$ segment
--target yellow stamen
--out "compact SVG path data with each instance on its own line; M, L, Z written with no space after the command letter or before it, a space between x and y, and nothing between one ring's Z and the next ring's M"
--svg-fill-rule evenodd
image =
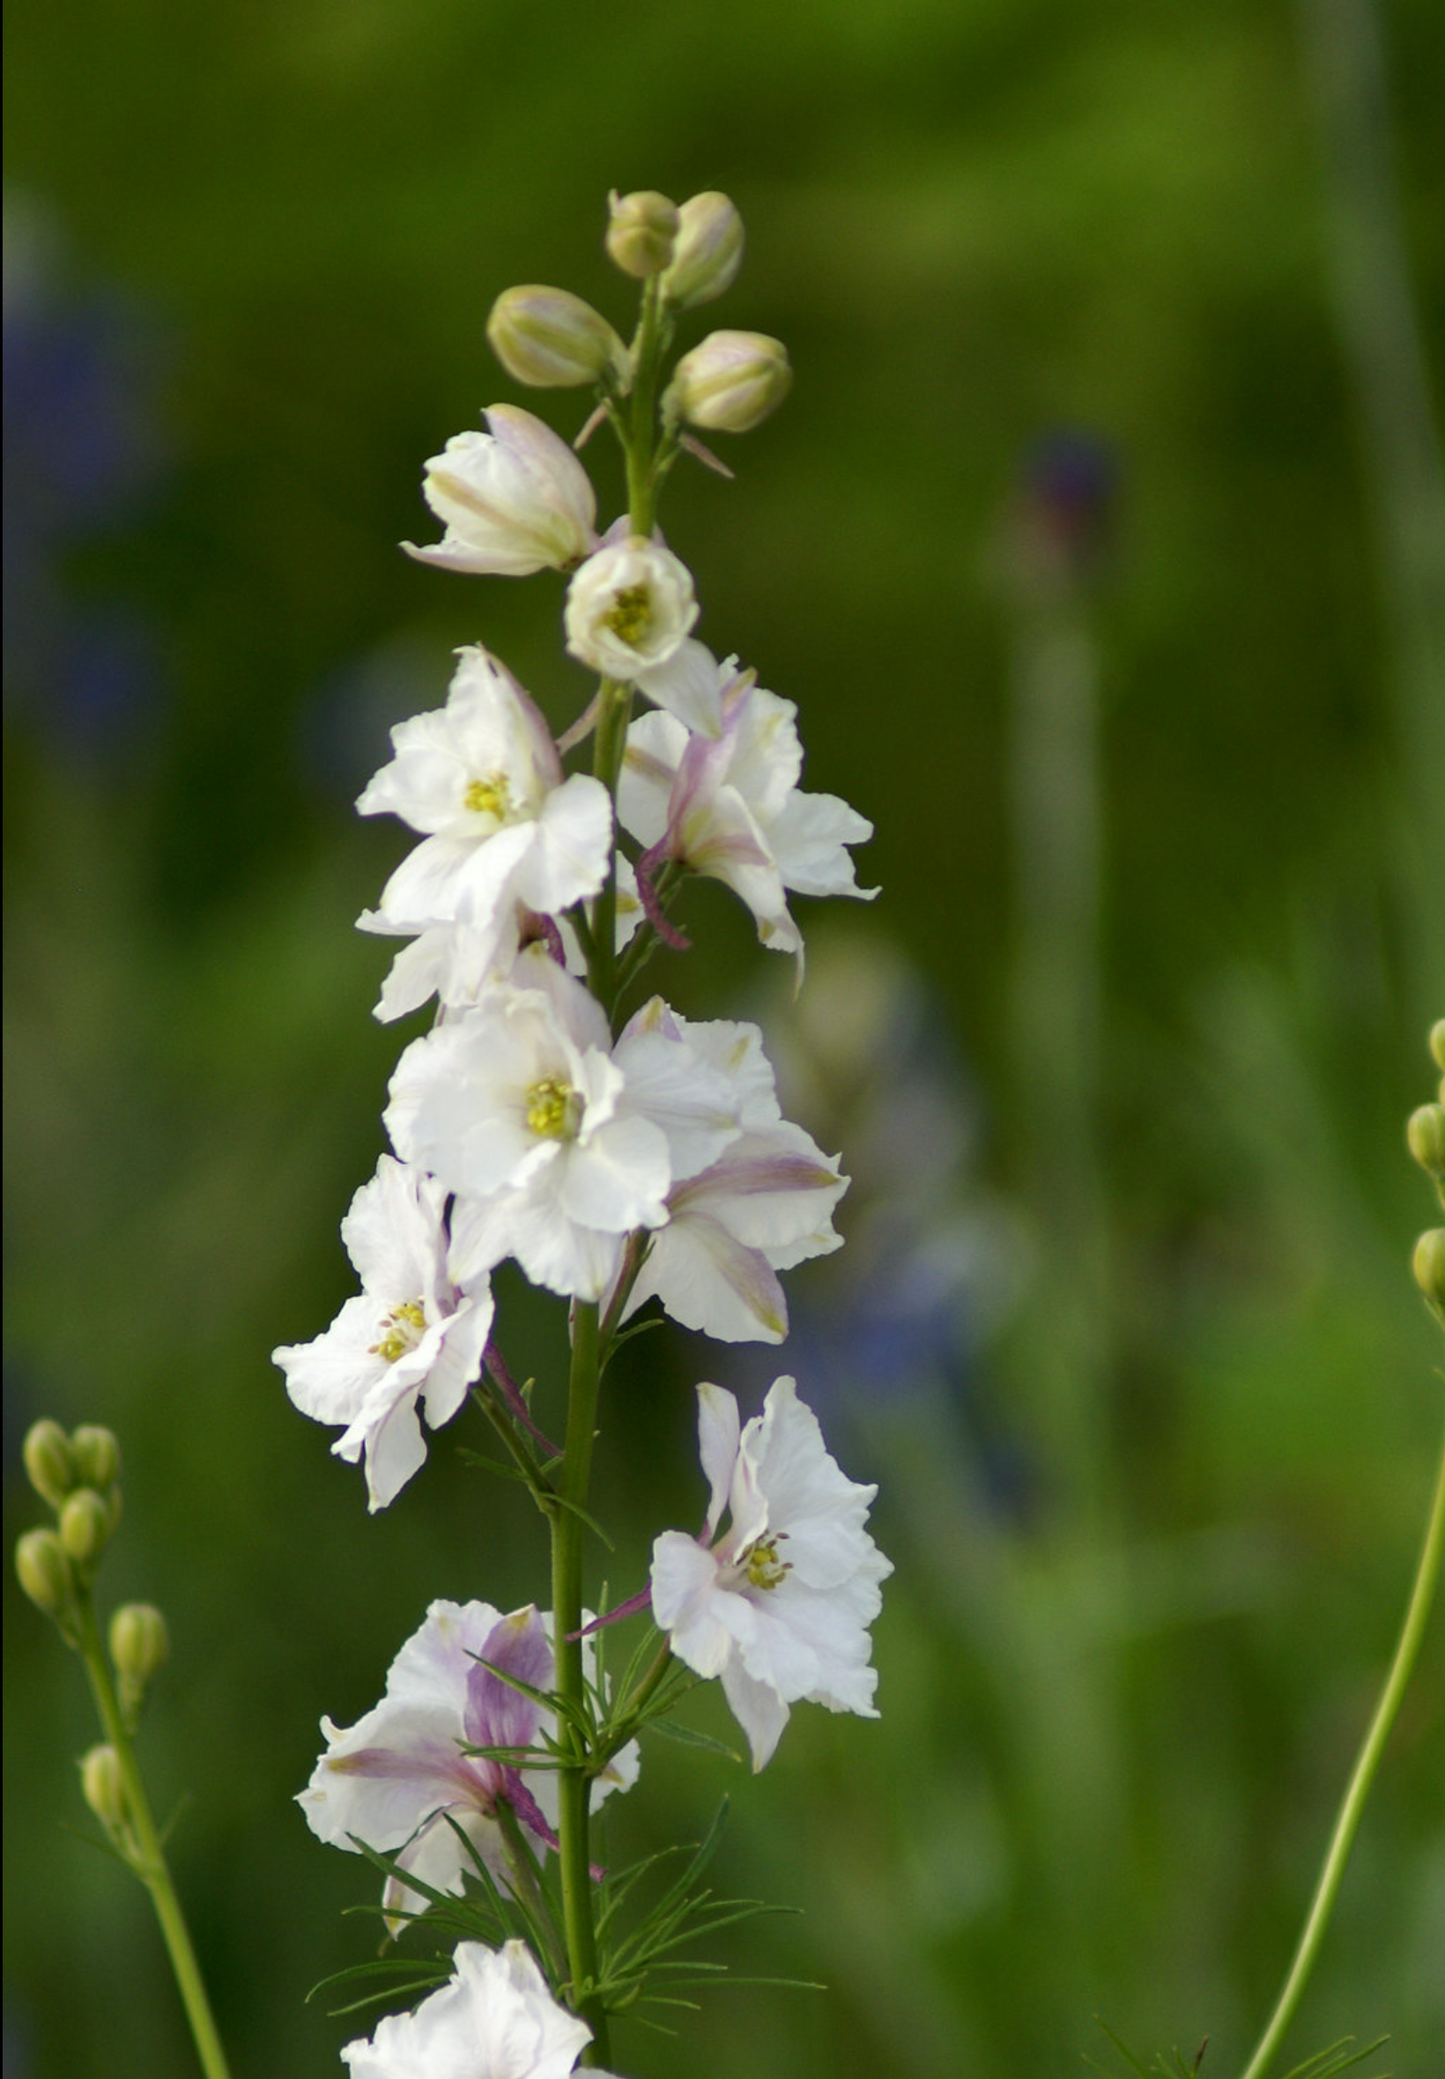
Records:
M369 1354L379 1354L389 1365L417 1346L426 1327L425 1306L419 1301L409 1301L398 1305L383 1321L385 1331L378 1343L369 1347Z
M791 1569L791 1563L778 1560L778 1537L768 1541L760 1540L751 1547L746 1560L747 1579L750 1585L767 1590L775 1589Z
M580 1109L580 1100L570 1083L561 1077L549 1076L541 1079L528 1088L526 1095L526 1122L530 1130L540 1137L560 1139L573 1138L576 1134Z
M473 779L467 785L464 796L464 805L468 811L488 814L500 819L505 817L510 803L505 775L494 773L488 777Z
M650 593L645 583L619 590L612 607L604 619L605 625L623 642L635 648L651 626L652 612Z

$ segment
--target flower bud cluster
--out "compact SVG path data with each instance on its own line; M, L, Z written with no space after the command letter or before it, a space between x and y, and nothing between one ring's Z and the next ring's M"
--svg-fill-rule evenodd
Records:
M56 1513L56 1528L25 1533L17 1544L15 1560L19 1582L29 1598L69 1633L80 1593L86 1589L121 1518L120 1451L112 1431L96 1425L82 1425L68 1435L56 1421L45 1417L31 1426L22 1445L22 1461L33 1489Z

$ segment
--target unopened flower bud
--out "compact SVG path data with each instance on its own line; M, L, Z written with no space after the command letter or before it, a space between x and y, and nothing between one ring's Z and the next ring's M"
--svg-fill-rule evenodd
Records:
M792 374L785 346L774 338L750 332L720 331L711 334L678 361L663 403L664 413L703 428L739 433L752 430L782 402L791 386Z
M119 1760L114 1748L107 1744L99 1744L88 1751L80 1762L81 1789L85 1802L111 1833L120 1831L126 1823L126 1802Z
M113 1512L106 1499L91 1488L79 1488L66 1499L59 1516L59 1537L65 1551L78 1567L91 1568L100 1557L115 1528Z
M33 1603L51 1618L61 1619L74 1597L74 1578L70 1562L58 1536L52 1529L37 1529L23 1535L17 1542L15 1553L16 1572L21 1588Z
M1438 1104L1427 1104L1417 1109L1410 1117L1407 1127L1407 1141L1411 1155L1428 1173L1438 1178L1445 1177L1445 1108Z
M610 219L604 242L609 256L622 271L641 280L658 273L670 265L681 221L680 212L669 198L656 191L638 191L621 197L614 190L609 198Z
M71 1490L77 1485L79 1476L70 1440L59 1423L46 1417L34 1423L26 1434L22 1449L24 1467L31 1484L38 1494L57 1510Z
M1441 1070L1445 1072L1445 1018L1433 1024L1430 1039L1431 1051L1436 1064Z
M1426 1231L1421 1235L1416 1245L1413 1258L1413 1270L1416 1281L1424 1295L1438 1308L1445 1309L1445 1229L1439 1228Z
M586 302L567 291L543 285L521 285L506 290L496 299L487 322L487 338L502 364L517 381L535 387L568 387L597 382L608 372L624 388L629 376L629 353L613 327Z
M709 191L690 198L679 210L680 223L671 262L662 278L662 291L674 308L686 308L717 298L730 286L741 266L745 241L743 223L735 206L725 194Z
M121 1466L119 1446L114 1434L108 1429L97 1425L83 1425L73 1432L70 1441L75 1458L77 1483L104 1492L119 1480Z
M164 1616L155 1607L138 1602L120 1606L112 1616L108 1634L111 1657L123 1690L139 1701L168 1657L168 1634Z

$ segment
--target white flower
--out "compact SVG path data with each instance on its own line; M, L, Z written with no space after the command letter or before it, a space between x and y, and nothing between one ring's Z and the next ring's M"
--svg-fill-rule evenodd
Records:
M544 568L569 569L595 548L595 495L589 477L572 449L538 418L521 408L501 403L484 412L490 432L467 431L449 439L443 454L427 461L422 493L447 530L442 543L426 548L403 543L404 551L419 561L464 572L526 575Z
M794 1380L780 1377L767 1394L764 1411L740 1429L733 1395L714 1385L699 1386L699 1451L712 1491L703 1539L668 1531L655 1541L651 1576L653 1613L678 1657L704 1677L720 1676L729 1705L749 1738L755 1770L771 1757L794 1702L802 1700L876 1717L868 1626L881 1608L880 1582L893 1570L863 1527L877 1488L849 1482L827 1451L814 1414L797 1400ZM725 1506L731 1515L728 1532L711 1545Z
M760 941L776 949L801 953L803 941L787 907L785 891L870 898L878 891L859 889L847 847L871 837L872 824L835 796L799 792L802 758L793 704L757 686L750 671L733 676L722 692L717 734L692 733L670 712L647 714L631 725L618 794L618 819L642 844L732 888L756 916Z
M404 721L392 730L394 758L374 776L356 804L361 814L394 813L425 836L390 877L377 914L364 920L366 928L414 930L457 920L481 934L512 932L515 949L515 905L519 900L540 914L552 914L602 887L612 849L612 816L605 786L587 774L564 779L555 743L539 710L499 662L478 646L462 649L445 708Z
M362 1282L362 1294L346 1302L330 1328L307 1345L278 1347L272 1358L286 1372L288 1393L300 1410L319 1421L346 1426L332 1451L352 1463L364 1457L370 1509L387 1506L427 1456L420 1415L435 1429L455 1416L480 1373L495 1308L484 1277L458 1290L446 1270L445 1188L434 1179L383 1154L374 1178L359 1189L341 1226L342 1240Z
M710 1165L675 1184L667 1197L669 1220L655 1233L622 1315L624 1321L652 1296L681 1324L724 1341L758 1340L779 1343L787 1333L787 1306L776 1272L842 1246L830 1217L848 1182L801 1128L782 1119L771 1070L756 1026L718 1021L695 1023L679 1017L656 998L633 1018L623 1037L644 1029L657 1029L692 1049L732 1083L742 1130Z
M340 2051L353 2079L568 2079L592 2033L584 2022L554 2001L541 1972L524 1943L513 1938L495 1952L474 1941L459 1942L454 1955L455 1972L448 1984L429 1995L413 2013L383 2018L371 2039L353 2041Z
M570 580L565 611L567 646L572 655L600 673L621 680L633 680L638 673L668 662L688 634L698 614L692 579L684 563L658 543L634 536L607 543L583 563Z
M614 1273L622 1236L666 1221L666 1194L675 1180L707 1166L739 1130L728 1084L690 1051L644 1035L612 1046L604 1013L585 988L535 945L521 953L510 984L497 987L406 1049L393 1076L386 1124L396 1148L434 1172L458 1195L451 1220L453 1274L469 1278L513 1254L533 1282L587 1299L598 1299Z
M530 1769L463 1752L465 1747L538 1748L555 1728L554 1717L492 1670L499 1668L536 1689L549 1690L555 1680L550 1619L529 1606L505 1617L486 1603L437 1600L392 1663L382 1701L349 1729L321 1719L327 1747L298 1801L312 1830L324 1841L353 1850L358 1842L393 1856L406 1872L436 1890L458 1892L473 1862L456 1830L457 1826L499 1882L508 1883L504 1839L495 1811L501 1801L511 1806L535 1856L555 1845L556 1773L549 1767ZM629 1743L596 1780L594 1799L632 1785L639 1769L636 1743ZM382 1901L389 1918L422 1911L428 1901L399 1878L390 1877ZM591 1672L591 1648L584 1641L584 1663Z

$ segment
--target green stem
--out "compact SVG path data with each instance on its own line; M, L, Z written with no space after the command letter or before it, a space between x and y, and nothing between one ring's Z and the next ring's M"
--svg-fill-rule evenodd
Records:
M1363 1810L1417 1657L1445 1549L1445 1450L1443 1446L1431 1510L1411 1596L1389 1674L1344 1796L1304 1929L1276 2007L1242 2079L1262 2079L1273 2061L1298 2008L1325 1935Z
M626 682L605 678L601 681L594 745L594 774L601 780L615 804L632 704L632 686ZM610 1020L618 992L616 942L616 853L613 849L604 884L595 899L592 922L592 945L589 971L592 989Z
M558 1478L559 1506L551 1521L554 1644L557 1694L585 1709L581 1630L584 1521L578 1511L585 1509L589 1486L600 1374L597 1304L577 1302L573 1311L571 1372L564 1462ZM597 1954L593 1917L588 1837L591 1779L586 1737L567 1714L558 1712L558 1735L566 1755L558 1774L559 1812L558 1833L564 1928L573 2005L594 2031L588 2061L609 2057L606 2013L596 1994Z
M151 1894L205 2079L229 2079L227 2063L207 1996L201 1971L168 1869L127 1726L119 1704L89 1594L85 1594L79 1612L79 1645L106 1738L116 1755L124 1791L128 1829L132 1839L124 1847L126 1861Z

